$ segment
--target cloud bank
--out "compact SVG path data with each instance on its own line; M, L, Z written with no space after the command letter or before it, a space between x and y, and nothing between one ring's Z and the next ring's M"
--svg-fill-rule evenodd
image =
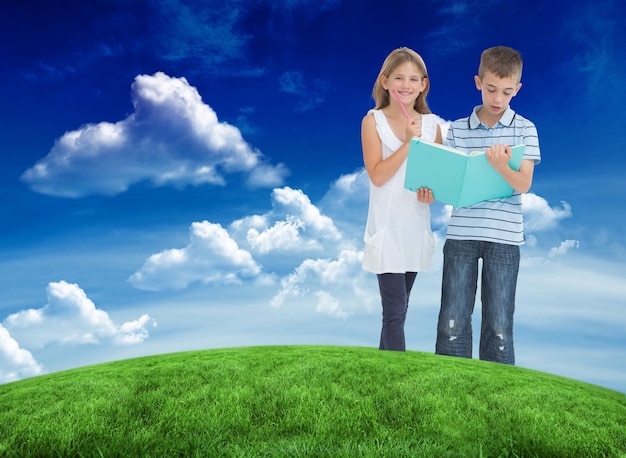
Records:
M240 248L236 242L221 225L205 221L192 223L190 230L190 242L186 247L171 249L151 255L143 266L129 278L130 283L140 289L155 291L173 289L182 289L196 282L207 284L212 283L241 283L242 278L255 276L261 273L261 268L254 260L249 252Z
M209 284L240 284L245 280L271 284L278 264L296 266L302 259L312 255L335 255L340 247L352 246L330 218L319 210L302 191L285 187L274 189L272 193L272 209L263 215L251 215L232 222L227 229L210 221L192 222L190 229L190 243L184 247L168 249L150 256L141 268L129 277L129 282L136 288L155 291L183 289L194 283Z
M21 179L37 192L61 197L78 198L94 194L110 196L126 192L132 184L147 182L154 186L196 186L206 184L222 186L226 183L226 175L240 173L245 175L247 185L254 187L272 187L281 184L288 171L284 164L271 165L260 152L246 142L237 128L219 120L214 110L203 102L197 90L189 84L185 78L175 78L159 72L152 75L138 75L132 85L132 101L135 111L123 120L115 123L105 122L90 124L66 133L57 140L48 154L23 173Z
M45 373L44 366L37 361L31 352L53 345L62 346L97 345L109 344L126 346L140 344L149 338L148 326L157 327L157 322L145 313L134 320L117 325L104 310L98 309L78 285L62 281L49 283L47 290L48 303L40 308L23 310L9 315L0 326L0 384Z
M139 344L149 337L147 326L151 324L156 327L156 322L147 315L142 315L138 319L117 325L104 310L98 309L78 285L61 281L49 283L47 290L48 302L45 306L37 309L28 309L9 315L2 324L20 344L27 348L34 349L40 349L50 344L73 345L110 343L125 345Z
M266 213L246 215L225 226L207 221L190 223L189 244L152 254L129 279L135 288L155 291L182 290L193 285L224 285L218 304L206 303L219 308L234 286L240 299L247 299L264 315L263 306L271 307L279 323L295 315L318 316L320 321L314 326L356 326L365 315L376 313L380 308L376 278L361 269L363 219L366 209L364 172L359 170L336 179L320 202L315 203L301 190L288 187L276 188L271 192L271 206ZM561 302L567 303L567 328L577 329L592 323L600 329L611 323L610 331L603 334L605 352L614 354L612 341L619 341L624 326L615 298L623 294L623 286L615 287L616 281L609 279L612 290L602 281L603 273L592 279L584 253L577 254L582 243L570 238L553 241L562 233L562 222L573 214L565 201L554 207L540 196L529 194L523 197L532 243L526 247L520 282L518 324L522 337L545 334L550 320L563 320L564 312ZM7 317L0 332L5 349L2 376L6 380L36 375L44 369L29 352L48 344L141 343L147 338L147 327L151 320L147 315L120 325L113 323L106 312L97 309L78 286L61 282L48 285L49 302L44 308L25 310ZM434 263L433 272L420 275L421 284L411 299L421 317L436 313L440 264ZM551 371L547 366L532 356L545 351L526 343L520 359L524 366ZM440 205L440 216L435 215L437 209L433 206L433 227L441 244L450 210ZM581 357L576 363L560 370L561 374L584 379L583 370L594 365L592 361ZM427 332L420 330L418 348L430 348ZM588 310L589 295L601 299L602 307ZM607 264L590 269L605 273L611 266ZM618 380L618 370L609 377Z
M19 343L10 335L9 331L0 324L0 383L6 383L24 378L38 375L43 372L43 366L36 361L31 352L20 347Z
M365 214L367 209L367 177L362 169L351 174L343 175L331 184L328 193L315 205L303 191L286 187L273 189L271 197L271 209L265 213L246 216L234 221L226 227L207 221L191 223L190 242L185 247L168 249L150 256L141 268L128 278L135 288L157 291L180 290L195 284L253 284L269 286L275 285L274 292L267 296L267 303L277 309L285 307L304 307L334 318L346 319L357 313L370 312L378 306L377 284L374 277L361 269L363 219L355 220ZM562 201L562 208L552 207L544 198L528 193L524 198L524 206L528 214L532 246L537 247L537 234L549 232L558 227L560 221L571 216L570 205ZM580 243L575 240L565 240L555 247L541 247L538 259L544 264L556 257L563 257ZM440 215L433 214L433 225L439 241L443 241L451 209L443 206Z

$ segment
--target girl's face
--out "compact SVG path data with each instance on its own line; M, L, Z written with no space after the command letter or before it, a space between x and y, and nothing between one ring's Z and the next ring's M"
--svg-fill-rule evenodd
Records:
M426 88L426 81L423 74L419 71L416 65L412 62L406 61L395 68L388 77L382 76L382 87L390 92L395 91L403 105L413 105L418 96ZM389 99L394 100L393 96Z

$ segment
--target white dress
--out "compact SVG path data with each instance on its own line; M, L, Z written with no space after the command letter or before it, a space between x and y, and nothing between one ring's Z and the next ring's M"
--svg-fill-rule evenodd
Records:
M394 176L381 186L375 186L370 181L370 193L368 215L364 237L365 245L362 266L364 270L378 274L387 273L421 272L430 268L435 244L430 222L430 206L417 201L417 194L404 188L404 180L406 165L406 159ZM383 160L399 149L403 142L395 136L381 110L369 110L374 114L377 130L382 143ZM431 141L435 140L437 124L445 125L446 121L434 114L422 114L422 138Z

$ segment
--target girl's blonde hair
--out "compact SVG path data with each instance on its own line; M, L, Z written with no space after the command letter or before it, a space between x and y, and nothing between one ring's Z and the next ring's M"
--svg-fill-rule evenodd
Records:
M372 96L376 104L375 109L382 109L390 104L390 96L388 91L383 88L381 80L383 76L389 78L393 71L400 65L408 61L413 63L426 81L425 89L420 93L415 102L414 107L417 112L423 114L427 114L431 112L426 101L426 97L430 89L430 85L427 71L425 63L421 56L410 48L402 47L391 52L384 61L376 81L372 92Z

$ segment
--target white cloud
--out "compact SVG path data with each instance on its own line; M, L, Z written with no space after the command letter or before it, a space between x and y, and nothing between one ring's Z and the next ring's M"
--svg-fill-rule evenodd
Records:
M568 240L562 242L558 247L554 247L549 251L548 255L551 259L556 256L562 256L566 254L571 248L579 248L579 241L573 240L568 239Z
M338 227L345 228L346 233L362 241L367 215L369 196L370 182L365 168L360 168L354 172L347 174L341 176L330 185L329 189L318 204L319 208L326 214L330 216Z
M361 200L368 201L369 195L367 191L369 191L369 178L365 168L360 168L360 169L352 173L342 175L330 185L327 195L331 195L335 199L342 201L347 198L351 198L352 196L361 198Z
M231 233L249 245L251 250L262 255L274 252L315 253L337 252L337 247L344 242L344 236L335 225L331 218L323 214L319 210L301 190L286 187L274 189L272 193L272 211L262 215L253 215L234 221L230 226Z
M431 220L433 227L439 227L443 228L443 234L445 237L445 231L450 220L451 215L453 207L450 205L442 205L438 212L433 211L436 207L433 205L431 205Z
M6 383L24 378L38 375L43 372L43 367L36 361L31 352L20 347L17 341L10 335L8 330L0 324L0 383Z
M237 243L221 225L205 221L192 223L190 229L190 242L186 247L178 249L170 249L150 256L141 268L128 279L136 288L156 291L168 289L182 289L196 282L207 283L240 283L243 277L256 277L261 273L261 269L248 251L239 247Z
M329 217L322 215L316 206L312 204L309 198L301 190L294 190L288 187L276 189L274 189L273 196L275 202L281 205L287 210L299 214L305 223L314 230L321 233L328 232L331 238L337 239L341 236L336 229L332 221Z
M314 294L318 301L315 310L320 313L326 315L332 316L332 317L344 319L351 315L351 313L342 309L339 301L330 293L326 291L318 291Z
M525 230L531 232L542 231L552 229L562 220L572 216L571 207L567 202L561 201L562 208L551 207L545 199L535 194L529 193L522 196L525 225Z
M137 320L117 325L112 321L107 312L97 308L78 285L63 281L49 283L47 288L48 304L41 308L24 310L10 315L4 320L4 325L11 333L24 347L32 349L41 348L53 343L65 345L98 344L107 341L123 344L133 344L142 342L149 336L146 326L150 322L156 326L156 322L147 315L143 315Z
M329 253L334 256L343 245L350 245L328 216L322 214L319 210L302 191L286 187L274 189L272 193L272 210L262 215L251 215L235 221L227 229L218 224L214 224L207 221L191 223L190 242L186 247L169 249L152 255L137 272L128 279L135 288L150 290L183 289L196 282L203 283L240 284L245 278L263 284L273 284L272 274L263 275L263 270L271 272L273 268L287 265L296 266L307 253L321 255ZM263 257L266 264L264 268L254 259L251 252Z
M115 336L114 340L118 343L131 345L141 343L149 337L149 333L146 327L148 323L152 322L153 326L157 326L156 321L152 320L149 315L144 314L136 320L126 322L119 326L119 331Z
M140 75L135 78L132 88L133 113L123 120L115 123L104 122L88 125L66 133L56 141L50 152L22 174L22 179L37 192L58 196L76 198L94 194L115 195L127 191L132 184L148 182L155 186L224 185L226 181L225 174L248 173L248 185L269 187L281 184L288 171L284 165L271 166L260 153L246 142L237 128L219 120L213 109L204 103L196 89L190 85L185 78L175 78L159 72L152 75Z
M281 279L280 288L271 301L271 305L278 308L292 302L300 306L307 303L307 299L316 298L316 311L338 318L344 318L358 311L370 311L378 300L378 296L372 286L375 282L372 275L364 271L361 267L363 252L356 250L342 250L335 259L306 259L290 274Z
M257 228L251 227L247 233L247 239L251 247L262 254L277 250L287 250L301 246L300 232L305 226L304 222L298 218L292 215L288 215L285 221L279 221L269 228L263 228L261 233Z
M282 164L279 164L275 166L261 163L249 171L248 179L248 183L251 187L262 188L269 188L282 183L285 177L289 175L290 173L286 166Z

